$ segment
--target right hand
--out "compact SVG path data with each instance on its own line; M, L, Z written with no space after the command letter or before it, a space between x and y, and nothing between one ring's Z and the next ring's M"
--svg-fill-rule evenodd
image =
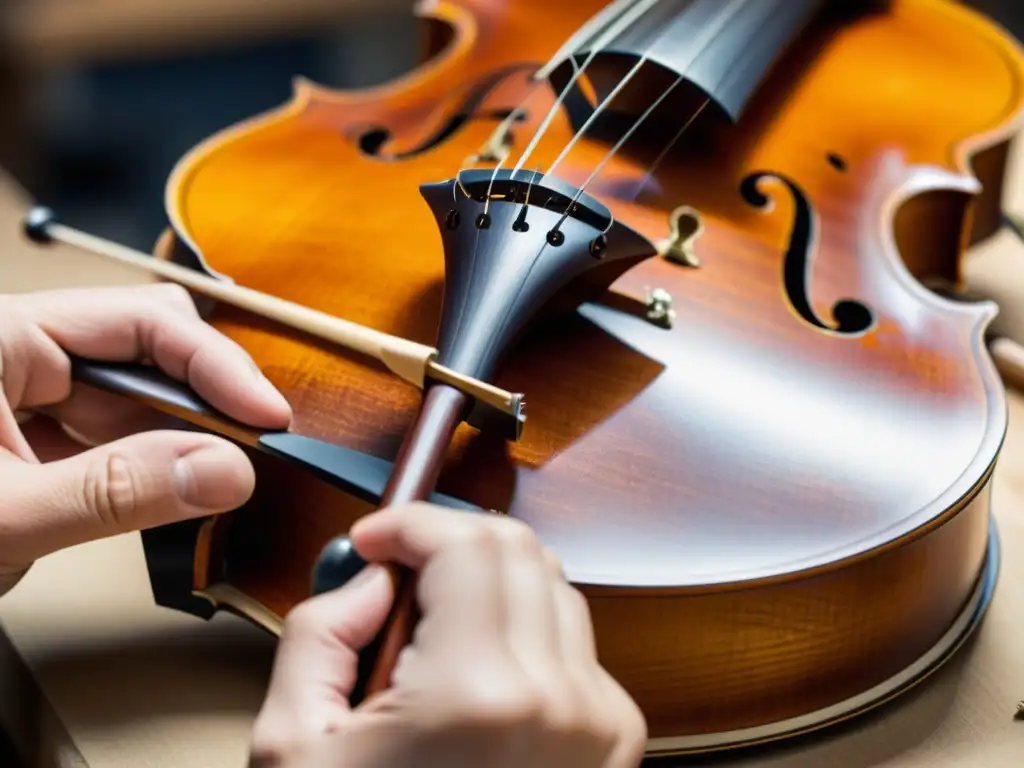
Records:
M559 563L526 525L513 519L418 504L384 509L361 519L349 533L355 547L370 565L344 588L310 599L293 610L285 622L268 695L254 727L251 766L291 768L402 768L406 766L450 768L631 768L641 764L646 743L646 724L636 704L598 662L588 606L583 596L566 581ZM402 564L416 573L420 620L412 643L403 650L388 689L351 710L347 701L356 679L357 653L379 633L394 599L393 585L381 562Z

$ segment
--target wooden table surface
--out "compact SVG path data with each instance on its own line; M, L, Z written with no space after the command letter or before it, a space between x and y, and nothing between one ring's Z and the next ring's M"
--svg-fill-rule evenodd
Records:
M244 765L251 721L262 699L273 652L273 639L234 616L222 615L208 623L153 606L139 536L128 535L67 550L40 561L14 591L0 600L0 619L9 639L6 657L0 646L0 678L6 681L0 699L0 718L19 718L20 734L46 746L54 765L99 768L167 768ZM1024 723L1013 719L1016 703L1024 697L1024 394L1010 392L1010 430L994 480L994 504L1002 539L1002 569L994 603L976 639L936 676L912 694L850 728L780 750L724 763L737 768L961 768L1018 768L1024 764ZM14 188L0 186L0 289L9 291L48 287L56 274L62 285L72 282L135 282L138 276L65 249L41 254L9 237L26 202ZM1000 330L1024 340L1024 248L1005 232L971 256L970 282L1005 305ZM1024 189L1016 178L1007 193L1024 210ZM19 656L27 664L22 683L13 682ZM16 699L35 685L42 697Z

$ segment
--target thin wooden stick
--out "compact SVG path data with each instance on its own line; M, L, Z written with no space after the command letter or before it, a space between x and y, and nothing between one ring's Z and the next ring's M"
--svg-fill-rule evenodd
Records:
M32 241L43 244L55 241L146 271L220 302L231 305L380 361L394 374L421 389L428 378L450 385L502 412L520 418L523 397L436 364L436 349L388 334L264 293L215 278L171 262L161 260L58 223L50 209L40 207L32 210L26 219L25 232Z

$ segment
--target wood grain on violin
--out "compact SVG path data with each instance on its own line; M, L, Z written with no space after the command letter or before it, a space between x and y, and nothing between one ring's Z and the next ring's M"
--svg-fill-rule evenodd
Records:
M984 234L1000 192L1002 149L1020 125L1024 96L1024 57L1002 31L957 3L927 0L835 4L807 2L620 2L600 25L587 24L604 2L438 0L420 6L431 30L428 61L397 83L342 94L299 80L291 103L215 136L184 158L167 185L167 206L176 240L166 249L237 282L422 344L441 344L451 360L528 399L529 423L517 444L459 425L435 484L442 493L525 520L554 549L590 600L602 661L639 702L649 722L652 754L721 748L807 730L877 705L922 677L970 633L990 593L995 565L988 485L1006 427L1004 393L983 341L994 305L950 302L921 286L934 278L956 283L963 246ZM248 350L295 407L295 432L393 461L403 443L423 460L395 468L404 499L428 492L440 433L421 428L445 394L419 394L380 371L228 307L215 307L207 317ZM230 587L279 617L309 594L309 574L324 544L374 506L260 453L257 495L246 508L180 538L193 591ZM546 297L520 326L498 332L479 317L508 297L492 290L520 241L551 257L552 212L617 241L624 262L595 265L558 295L584 301L568 313ZM642 247L668 238L680 205L699 212L692 267ZM644 317L649 288L672 296L675 323L665 328ZM496 243L452 275L455 236ZM573 73L558 51L590 61L586 78L558 99ZM594 41L631 12L635 18L599 45ZM611 109L594 110L594 101L619 89ZM444 319L454 300L469 320Z

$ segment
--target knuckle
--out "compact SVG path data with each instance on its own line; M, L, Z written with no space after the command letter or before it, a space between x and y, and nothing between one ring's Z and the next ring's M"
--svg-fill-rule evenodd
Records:
M627 715L621 708L606 707L596 712L591 714L585 729L586 738L605 752L611 752L619 743L632 742L635 738L635 724L632 717Z
M317 601L313 600L307 600L298 604L288 613L283 624L281 636L282 641L287 641L296 638L306 637L312 634L319 634L325 625L325 621Z
M499 545L499 539L492 528L485 524L480 524L481 521L466 518L464 525L455 524L449 527L446 534L448 548L455 551L473 550L496 551Z
M103 456L98 456L86 474L85 502L87 507L105 526L118 531L125 530L131 526L131 521L136 517L139 504L139 483L131 462L118 452L111 452Z
M627 697L628 701L627 711L622 720L609 721L606 731L606 735L612 745L622 744L630 756L639 761L646 751L648 739L648 729L647 722L637 704Z
M475 675L462 681L458 686L458 717L475 727L502 731L510 728L519 729L529 729L538 727L544 722L547 708L544 698L539 692L519 681L510 679L507 675Z
M567 736L577 736L589 731L589 721L586 715L586 709L572 690L564 690L557 692L553 692L542 699L541 712L542 723L545 730Z
M574 586L567 582L564 586L567 609L575 613L579 623L591 624L592 620L590 602L582 592Z
M553 578L565 580L566 576L563 564L558 555L547 546L543 546L543 556L549 571Z
M541 544L535 532L526 524L521 521L511 518L494 518L494 529L500 542L506 547L518 552L532 554L541 553Z
M629 709L630 713L627 717L626 725L628 738L642 754L648 738L648 728L646 719L639 707L632 699L629 699Z
M507 665L488 666L486 674L477 666L455 683L455 694L451 700L458 702L458 717L477 729L505 732L509 730L577 735L590 729L585 703L571 691L554 684L548 685L537 684L519 675L511 675L502 671Z
M191 296L187 289L176 283L157 283L150 288L160 302L179 311L185 311L194 315L197 311Z
M618 747L639 758L645 753L648 737L648 729L645 717L637 704L621 686L607 672L602 670L602 674L607 684L604 688L603 695L591 699L596 709L591 718L591 738L602 742L608 751Z
M415 523L419 522L423 517L436 516L440 513L449 511L426 502L417 501L398 504L381 509L374 514L392 517L404 523L410 522Z
M9 300L0 307L0 393L7 397L12 408L18 408L30 389L38 402L33 404L47 404L65 399L71 391L70 365L66 355L44 331L30 313L25 304ZM46 371L46 376L33 376L33 372Z

